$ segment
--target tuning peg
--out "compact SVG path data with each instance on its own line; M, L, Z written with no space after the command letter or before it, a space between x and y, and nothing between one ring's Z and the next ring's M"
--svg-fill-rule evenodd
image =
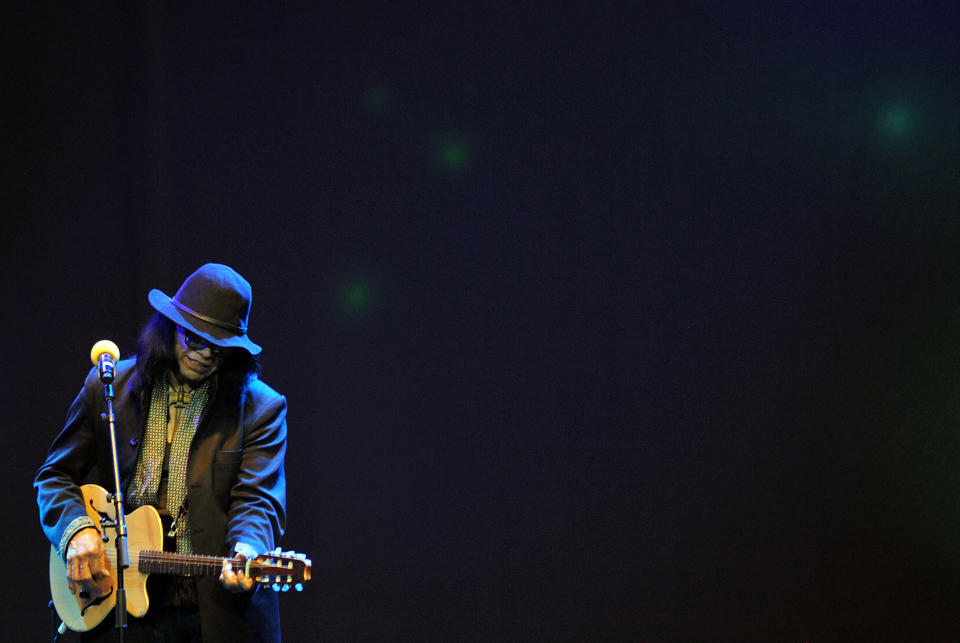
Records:
M298 583L294 585L294 589L298 592L302 592L303 591L303 587L302 583Z
M275 582L272 586L273 591L278 592L280 591L280 585L276 583Z

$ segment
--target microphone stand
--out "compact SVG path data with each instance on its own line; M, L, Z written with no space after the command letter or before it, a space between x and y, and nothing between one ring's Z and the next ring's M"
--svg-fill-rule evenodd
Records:
M127 533L121 488L118 459L115 419L113 407L114 394L112 385L113 379L113 369L102 371L101 380L104 384L104 394L107 411L105 415L109 430L115 492L109 496L114 505L115 517L113 521L107 521L106 527L112 527L115 531L115 544L117 552L117 589L115 609L115 626L118 632L118 640L122 642L124 638L124 630L127 626L127 618L126 595L124 584L124 570L130 567ZM108 539L104 533L104 540Z

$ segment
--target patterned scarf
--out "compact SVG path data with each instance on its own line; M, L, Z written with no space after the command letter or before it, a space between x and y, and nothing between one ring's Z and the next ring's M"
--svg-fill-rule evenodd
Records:
M166 508L174 519L174 525L170 535L176 535L177 552L192 553L192 538L184 500L186 496L186 476L189 451L200 417L209 397L209 379L190 394L189 400L182 409L178 424L170 448L169 467L166 498ZM167 445L168 417L170 398L166 378L159 378L152 388L151 398L144 439L139 454L135 472L127 491L129 506L133 508L145 505L159 505L159 488ZM178 395L180 402L186 401L183 395Z

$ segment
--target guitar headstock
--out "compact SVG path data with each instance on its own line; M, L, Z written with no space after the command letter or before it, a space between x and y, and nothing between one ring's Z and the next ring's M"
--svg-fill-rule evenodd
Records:
M264 584L271 585L274 591L287 591L291 588L302 592L303 583L310 580L312 563L306 556L292 551L283 552L278 548L271 553L262 554L249 562L249 575L257 582Z

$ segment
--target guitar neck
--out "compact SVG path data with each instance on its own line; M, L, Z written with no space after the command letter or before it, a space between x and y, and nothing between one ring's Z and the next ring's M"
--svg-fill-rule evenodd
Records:
M287 552L281 553L279 549L271 554L263 554L241 563L246 574L257 582L273 583L284 591L291 586L299 590L304 582L310 579L310 561L303 555ZM136 562L137 570L143 574L154 574L188 576L216 576L220 574L224 563L233 559L214 556L166 552L154 550L140 550Z
M219 575L225 561L230 559L212 556L143 550L139 552L138 570L142 573L188 576L200 576Z

